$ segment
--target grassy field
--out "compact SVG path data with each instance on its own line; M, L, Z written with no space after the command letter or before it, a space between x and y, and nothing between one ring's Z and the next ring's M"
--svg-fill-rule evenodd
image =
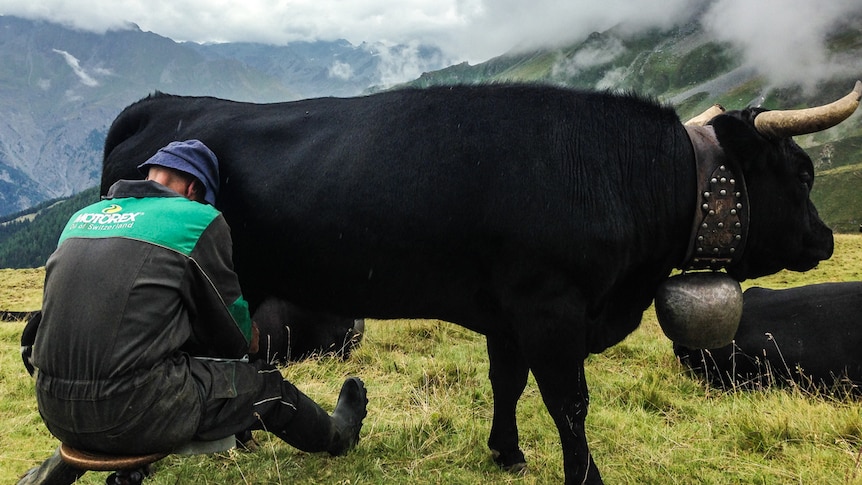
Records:
M330 410L344 376L359 375L365 379L369 392L369 413L358 449L341 458L301 453L262 432L256 435L263 448L253 454L235 451L205 456L171 456L156 464L156 471L146 484L397 484L413 482L448 484L504 483L543 484L562 483L562 464L557 433L532 380L518 407L521 443L531 467L526 476L511 476L493 466L486 445L492 407L483 337L442 321L369 321L364 345L346 362L323 358L286 367L283 374ZM592 400L586 428L594 456L608 484L862 484L862 403L843 396L831 396L798 389L731 393L716 391L691 378L675 360L671 347L649 310L641 327L623 342L586 362ZM20 362L18 340L24 322L0 322L0 483L14 483L18 476L51 454L57 443L42 426L33 398L33 384ZM778 288L819 282L862 280L862 235L836 236L836 255L806 274L783 273L744 284ZM0 271L0 308L25 312L39 307L42 271ZM105 473L87 473L80 483L104 484Z

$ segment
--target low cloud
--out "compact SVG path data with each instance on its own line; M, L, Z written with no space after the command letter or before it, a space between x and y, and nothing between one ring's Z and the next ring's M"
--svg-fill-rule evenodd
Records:
M558 46L584 41L590 33L617 27L637 32L652 28L669 28L702 14L707 33L720 41L732 43L742 49L744 60L778 84L805 82L810 85L838 70L860 71L860 59L837 59L827 51L826 39L829 32L844 21L855 18L858 25L862 4L859 0L829 0L821 3L810 0L573 0L562 2L555 0L407 0L392 2L385 0L247 0L243 2L213 2L201 0L177 0L170 2L91 0L4 0L0 13L56 22L78 29L99 32L119 29L138 28L180 41L209 42L258 42L283 45L291 42L346 39L353 44L435 45L454 63L465 61L475 64L508 52ZM422 73L423 67L410 62L410 52L381 52L388 57L384 74L390 79ZM76 70L84 83L95 81L94 74ZM589 58L558 66L562 69L576 69ZM341 66L333 66L332 75L346 75Z
M572 77L577 76L581 71L610 62L618 56L625 52L625 47L620 39L613 37L609 37L592 43L580 49L573 55L559 61L553 66L552 70L553 76Z
M6 0L0 8L0 14L57 22L78 29L97 32L133 28L149 31L180 41L209 42L232 42L243 41L276 44L303 41L346 39L355 45L380 42L390 45L415 43L437 45L457 61L480 62L514 49L539 47L581 40L592 31L601 31L623 22L639 29L645 26L668 26L691 13L692 6L704 0L602 0L571 0L564 2L553 0L403 0L392 2L385 0L355 0L348 2L333 0L249 0L231 3L196 0L177 0L169 2L94 0Z
M435 56L420 55L420 50L424 48L417 42L411 42L407 44L389 45L382 42L367 46L379 60L378 71L378 78L382 87L388 87L409 80L418 78L423 73L435 69L439 66L449 63Z
M621 68L613 69L605 73L605 75L596 84L596 90L611 90L621 85L624 80L628 70L624 67Z
M73 70L74 74L78 77L81 83L89 87L95 87L99 86L99 82L88 74L80 65L79 60L69 53L65 51L57 49L53 49L53 52L60 54L64 59L69 67Z
M347 63L340 61L336 61L328 68L328 75L330 78L334 78L342 80L348 80L352 78L354 74L353 68Z
M848 20L862 16L862 3L857 0L831 0L827 2L815 2L807 0L719 0L712 3L703 18L703 24L707 31L719 41L728 42L740 48L748 65L756 69L778 86L800 84L810 89L820 81L839 73L849 74L861 71L862 59L839 59L829 52L826 43L829 34Z

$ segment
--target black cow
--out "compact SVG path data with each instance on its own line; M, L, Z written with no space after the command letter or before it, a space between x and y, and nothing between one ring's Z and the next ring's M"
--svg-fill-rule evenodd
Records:
M330 354L347 359L352 351L361 341L365 325L364 319L354 319L326 313L309 311L283 299L271 297L264 300L256 309L252 317L260 331L260 341L259 352L251 359L262 359L273 364L284 364L301 360L316 355Z
M374 318L432 318L453 322L486 335L495 410L488 443L498 464L511 470L524 467L514 412L531 370L561 437L566 483L601 483L600 474L590 455L584 425L589 400L583 362L587 355L617 343L636 328L661 282L688 257L693 223L701 213L694 143L673 109L636 96L584 92L547 86L487 85L400 90L347 99L324 98L272 104L250 104L210 98L155 94L126 108L115 120L106 139L102 191L119 178L140 178L135 166L172 140L199 138L220 158L222 188L217 205L233 229L236 270L252 307L270 293L311 309ZM789 136L833 126L855 110L859 92L843 97L836 115L831 104L801 119L818 122L786 125L780 113L751 109L720 114L693 135L709 140L748 189L747 242L727 268L737 280L769 274L784 268L805 272L833 253L832 233L821 221L808 197L813 179L812 161Z
M697 374L703 376L714 386L726 389L762 388L767 386L793 383L805 389L850 391L858 393L862 384L862 281L818 284L778 290L755 287L745 290L742 318L733 343L720 349L694 350L674 343L674 352L687 367Z

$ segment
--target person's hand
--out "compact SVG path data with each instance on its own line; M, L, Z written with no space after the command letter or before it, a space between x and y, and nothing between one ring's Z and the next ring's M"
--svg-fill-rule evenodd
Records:
M259 340L260 334L259 329L256 322L252 322L252 335L251 340L249 344L249 354L256 354L259 349Z

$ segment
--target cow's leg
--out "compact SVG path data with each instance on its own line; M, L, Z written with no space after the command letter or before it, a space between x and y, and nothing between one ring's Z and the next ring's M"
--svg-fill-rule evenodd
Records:
M585 433L585 420L587 415L589 400L583 362L585 354L577 343L582 340L563 331L549 333L550 338L543 338L533 335L526 339L532 343L524 345L526 356L546 406L558 429L562 447L566 484L603 484L599 471L591 457Z
M494 409L492 426L488 442L496 463L503 469L513 472L522 472L526 467L525 457L518 444L519 439L516 418L516 409L517 403L526 385L529 370L515 342L510 339L488 336L487 341L490 368L489 377L493 392Z

